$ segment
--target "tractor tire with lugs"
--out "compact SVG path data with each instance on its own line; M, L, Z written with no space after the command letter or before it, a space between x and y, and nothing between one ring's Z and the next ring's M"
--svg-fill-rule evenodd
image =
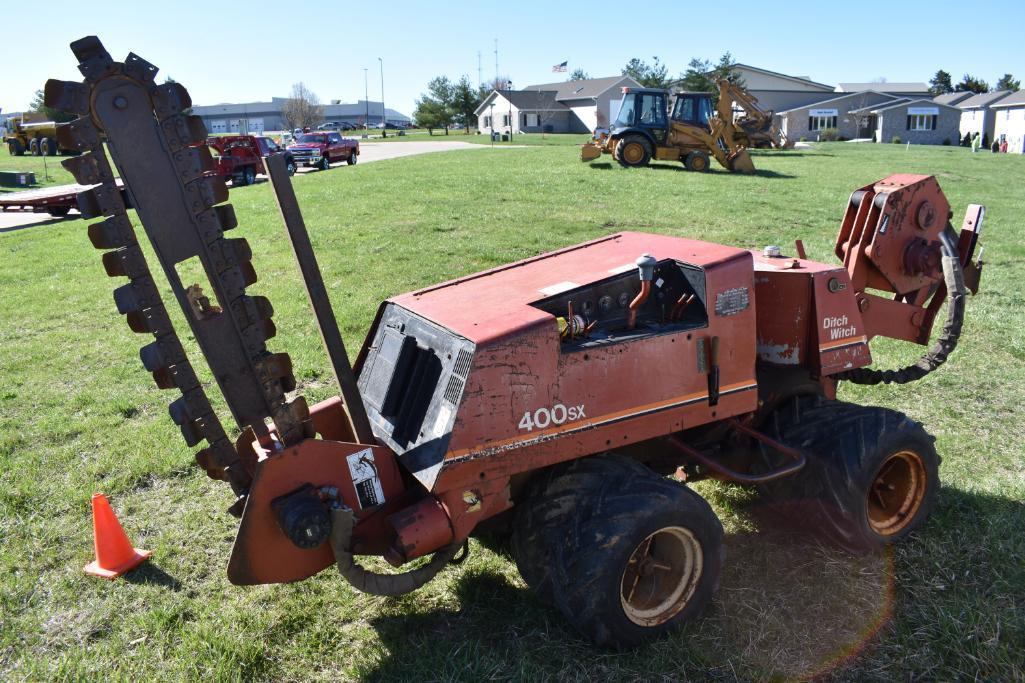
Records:
M543 602L554 604L580 633L600 645L624 650L658 637L699 615L717 590L723 559L723 527L707 502L683 484L659 476L633 459L608 454L580 459L542 474L531 486L529 497L518 505L512 540L513 555L523 578Z
M816 397L803 397L786 403L770 417L763 429L770 436L805 453L807 465L794 475L762 485L762 493L795 522L834 544L853 552L871 551L901 541L924 524L935 505L939 484L939 457L934 446L935 439L917 422L900 412L880 407L858 405Z
M618 163L625 167L638 167L648 165L653 153L650 142L644 137L640 135L627 135L618 141L615 146L613 156Z

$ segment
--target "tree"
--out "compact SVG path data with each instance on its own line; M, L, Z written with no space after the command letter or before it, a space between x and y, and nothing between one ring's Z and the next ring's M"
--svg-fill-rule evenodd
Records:
M730 52L725 52L715 64L707 60L695 58L690 61L687 69L680 77L677 82L680 88L687 91L704 92L717 92L717 80L726 79L741 87L745 85L742 77L735 69L736 62Z
M660 62L659 58L655 56L651 65L637 58L633 58L622 68L622 75L631 77L645 87L666 89L671 81L667 78L668 68Z
M429 135L433 135L433 128L444 128L447 136L454 116L454 92L455 88L447 77L440 76L431 80L428 84L428 90L416 102L414 117L419 125L428 129Z
M934 76L930 81L930 85L929 92L934 95L938 95L954 92L950 73L943 70L938 70Z
M46 106L44 102L44 90L37 90L34 98L29 107L29 111L39 113L44 115L46 119L60 123L72 121L76 118L76 114L70 114L54 108Z
M291 94L282 107L282 117L289 129L312 127L321 122L324 116L324 109L315 93L308 89L302 81L293 85Z
M1020 90L1020 80L1014 79L1012 75L1006 72L998 81L995 87L996 90L1009 90L1016 91Z
M576 68L569 76L567 80L569 81L582 80L586 80L591 78L589 74L580 68Z
M452 110L456 119L464 125L464 132L468 134L470 128L476 122L475 111L482 100L478 91L473 88L468 77L464 74L452 89Z
M984 93L989 91L989 85L984 81L968 74L964 74L962 81L955 88L956 91L965 92Z

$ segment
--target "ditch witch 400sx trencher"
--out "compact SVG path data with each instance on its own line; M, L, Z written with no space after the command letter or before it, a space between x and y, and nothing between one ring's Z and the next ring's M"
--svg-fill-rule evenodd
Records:
M88 190L78 200L97 248L108 275L129 279L113 295L133 331L154 336L139 355L160 388L180 391L169 412L190 446L206 442L195 458L210 477L229 483L236 499L228 511L241 520L228 568L230 581L243 585L298 581L333 565L356 589L378 595L399 595L419 588L460 555L470 535L486 530L511 531L513 555L525 582L591 640L617 648L639 644L697 615L717 588L722 560L722 526L708 504L682 482L710 477L757 486L772 500L801 502L804 520L845 548L865 550L900 541L925 521L937 494L939 456L923 427L898 411L836 401L838 380L869 384L917 381L946 361L961 333L966 289L977 290L982 264L973 257L984 214L982 206L970 206L959 234L952 229L949 205L933 176L895 175L857 190L850 197L835 248L842 267L794 257L654 234L619 233L389 299L382 304L353 367L349 364L282 159L267 158L267 169L342 395L313 406L288 394L296 388L289 356L266 349L274 331L268 299L246 293L256 279L246 239L224 237L237 223L222 180L214 177L203 123L185 111L191 100L181 84L154 84L155 67L133 54L117 64L94 36L71 44L85 82L47 82L46 104L79 115L61 134L81 155L62 162ZM123 195L134 209L238 429L230 439L183 349L128 216ZM878 335L926 345L943 302L947 307L937 339L917 364L891 372L871 369L870 340ZM209 289L180 279L176 266L198 258ZM359 555L382 556L398 570L371 572L356 562ZM120 193L105 148L124 183Z

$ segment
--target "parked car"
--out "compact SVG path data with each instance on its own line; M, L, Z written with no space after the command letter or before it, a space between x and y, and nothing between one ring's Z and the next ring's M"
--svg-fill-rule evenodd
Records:
M350 165L356 164L360 152L358 140L343 138L339 132L316 132L302 134L298 136L295 143L289 145L288 150L292 155L297 166L311 166L327 170L333 162L345 161Z
M271 139L263 136L242 135L210 136L206 143L214 151L215 163L212 175L220 176L226 181L231 180L233 186L249 185L254 182L258 173L264 172L262 157L280 154L284 155L289 176L295 173L296 164L292 153L284 149Z

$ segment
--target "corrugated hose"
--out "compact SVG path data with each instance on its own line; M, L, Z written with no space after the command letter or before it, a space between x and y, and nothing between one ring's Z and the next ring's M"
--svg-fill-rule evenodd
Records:
M880 370L868 368L857 368L833 375L837 379L844 380L863 385L890 384L904 384L921 379L943 364L957 345L962 329L964 318L966 288L964 284L964 275L953 229L948 225L939 236L942 252L942 267L948 294L947 316L936 341L917 363L897 370Z

